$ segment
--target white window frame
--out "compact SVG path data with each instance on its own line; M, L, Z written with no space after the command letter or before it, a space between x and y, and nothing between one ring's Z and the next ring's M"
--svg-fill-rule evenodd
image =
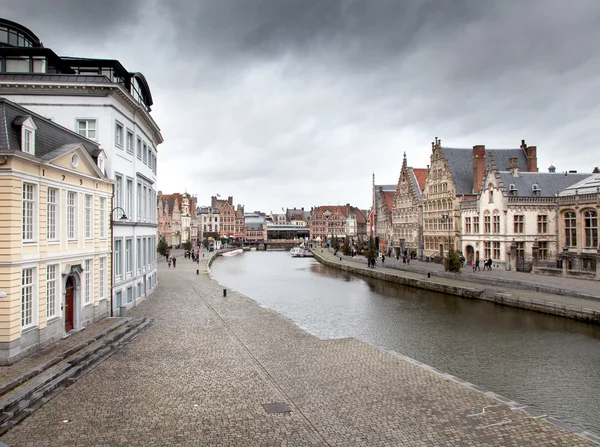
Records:
M134 134L132 130L128 129L127 128L126 135L126 151L131 154L133 154Z
M55 241L59 240L60 235L59 224L59 215L60 205L59 207L60 190L52 187L47 187L47 239L51 241Z
M123 175L119 173L114 174L115 179L114 202L114 208L118 207L123 208ZM111 218L112 220L112 215Z
M142 204L141 198L142 192L142 184L141 182L137 182L137 208L136 212L137 216L137 222L141 221L141 220L142 208L141 210Z
M146 270L147 261L146 256L147 258L147 251L146 253L147 247L147 240L144 236L144 238L142 238L142 271L145 272Z
M136 150L137 158L141 160L142 158L142 139L139 137L137 137L136 144Z
M67 240L72 241L77 239L77 205L78 193L74 191L67 191Z
M46 316L49 320L58 316L58 307L59 285L57 273L59 272L59 264L46 265Z
M125 196L125 205L124 207L125 213L130 219L132 215L132 211L133 189L133 179L128 177L127 177L125 181L125 192L124 190Z
M119 148L123 149L124 132L125 130L123 124L118 121L115 121L115 145Z
M125 241L125 272L126 278L131 277L133 269L133 255L132 250L133 252L133 239L127 238Z
M126 288L126 299L127 303L129 303L133 302L134 298L133 293L133 287L131 286Z
M119 238L114 240L113 256L113 265L115 281L119 281L123 278L122 265L123 238Z
M21 128L21 151L35 156L35 131L37 130L37 126L32 119L33 118L28 118L22 123Z
M93 201L93 196L89 194L84 194L84 236L87 241L93 238L93 208L94 210Z
M98 285L99 289L98 294L98 300L102 300L106 298L106 288L107 278L106 274L107 268L107 257L99 257L98 280Z
M141 259L142 261L141 252L142 248L141 243L141 239L142 238L138 237L136 246L137 250L136 249L137 255L137 260L136 258L137 263L136 267L137 271L137 275L141 273L142 266Z
M99 200L99 239L107 239L107 197L100 197Z
M30 243L36 241L37 230L36 226L37 206L37 185L32 183L23 182L22 187L22 241Z
M35 266L23 266L21 278L21 312L20 316L21 328L22 331L36 326L38 321L37 288L37 270Z
M84 290L83 305L85 307L93 302L93 259L85 259L84 262L83 281L84 285L83 290Z
M148 160L147 161L148 154L147 156L148 148L148 147L146 143L144 141L143 145L143 149L142 153L143 163L146 164L147 164Z
M96 141L98 137L98 133L97 118L77 118L76 121L76 127L75 132L91 140ZM86 124L82 130L79 124ZM93 122L93 126L89 125ZM89 135L93 132L93 136Z

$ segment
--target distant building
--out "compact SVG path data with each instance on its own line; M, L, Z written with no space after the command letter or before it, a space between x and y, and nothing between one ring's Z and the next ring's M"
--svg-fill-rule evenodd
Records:
M187 193L164 194L159 190L158 197L158 235L166 241L169 246L179 246L188 241L194 246L197 246L198 236L198 224L197 220L195 198Z
M0 302L0 364L9 364L76 329L80 329L112 314L110 295L112 263L111 252L112 227L109 223L113 185L104 172L105 154L98 144L31 111L0 97L0 154L2 169L0 188L2 192L0 234L3 248L0 252L0 290L3 296ZM130 243L119 247L124 257L116 257L117 262L124 260L123 270L131 275L133 267L133 249Z
M259 214L255 213L249 213L245 215L245 226L246 240L250 242L267 241L267 225L265 217Z
M313 207L313 213L309 224L311 240L324 245L335 237L341 243L347 240L352 245L365 243L366 237L366 218L361 210L348 204L342 206L331 206L329 205Z
M199 230L199 240L202 241L212 238L214 240L219 238L220 230L220 216L218 207L208 206L203 206L201 207L197 207L196 212Z
M306 212L303 207L300 209L293 208L291 209L287 209L285 214L286 220L290 225L303 226L308 227L311 218L312 210Z
M375 176L373 173L372 182L372 206L371 211L372 231L371 235L374 237L375 241L378 245L379 250L386 251L393 246L393 223L392 212L395 193L397 185L375 185Z

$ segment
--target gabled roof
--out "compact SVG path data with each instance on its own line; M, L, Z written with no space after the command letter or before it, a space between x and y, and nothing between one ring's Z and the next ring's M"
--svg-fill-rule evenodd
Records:
M519 172L518 176L514 177L510 171L500 171L499 175L504 187L508 192L511 188L510 185L514 185L514 187L518 192L518 196L535 196L533 186L536 185L540 191L539 196L549 197L557 195L567 188L574 184L591 176L591 174L579 174L573 173L566 175L564 173L532 172Z
M473 194L473 149L455 148L441 147L446 161L456 187L456 194ZM485 154L487 161L492 155L495 165L501 170L509 168L509 159L512 157L518 157L519 169L524 172L527 168L527 158L524 150L520 148L514 149L489 149L485 148Z
M333 214L337 213L345 217L346 217L346 206L338 206L327 205L323 206L318 206L319 210L323 213L327 211L328 211Z
M563 190L559 195L562 196L566 196L578 194L586 194L600 192L600 174L591 174L584 179L576 183L571 185ZM574 174L568 174L566 175L572 179Z
M35 134L35 156L42 158L47 154L54 151L60 147L71 144L83 146L94 161L101 152L98 144L68 129L57 124L38 114L12 102L4 98L0 98L0 150L21 150L21 129L20 125L28 119L31 118L37 127Z
M367 221L365 212L356 207L351 207L352 212L356 215L356 218L357 224L366 224Z
M392 213L393 207L394 197L396 192L396 188L395 187L393 191L380 191L383 195L384 202L387 208L388 212Z
M425 168L408 168L411 169L418 185L419 189L422 193L425 187L428 170Z

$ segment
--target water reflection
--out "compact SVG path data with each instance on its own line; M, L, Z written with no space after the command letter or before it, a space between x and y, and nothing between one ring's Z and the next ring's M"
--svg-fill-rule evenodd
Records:
M224 260L220 259L213 264L213 274L221 283L242 293L296 322L301 327L322 338L355 337L406 355L523 403L529 404L600 434L600 407L595 400L600 386L600 327L568 319L406 287L369 278L365 278L323 266L311 259L293 259L285 252L266 253L256 252Z

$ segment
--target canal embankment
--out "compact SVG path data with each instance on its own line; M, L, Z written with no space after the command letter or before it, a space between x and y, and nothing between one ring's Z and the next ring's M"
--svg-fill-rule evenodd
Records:
M504 277L500 278L489 275L478 281L471 281L469 276L462 277L458 274L450 274L438 271L428 272L418 269L412 271L382 266L372 268L357 260L341 256L336 256L327 249L314 249L315 257L321 264L348 272L421 289L449 294L465 298L482 300L512 307L600 324L600 297L579 290L575 287L570 290L567 282L560 288L544 285L545 277L538 277L539 284L530 279L526 282ZM576 280L570 279L569 282L586 280Z

